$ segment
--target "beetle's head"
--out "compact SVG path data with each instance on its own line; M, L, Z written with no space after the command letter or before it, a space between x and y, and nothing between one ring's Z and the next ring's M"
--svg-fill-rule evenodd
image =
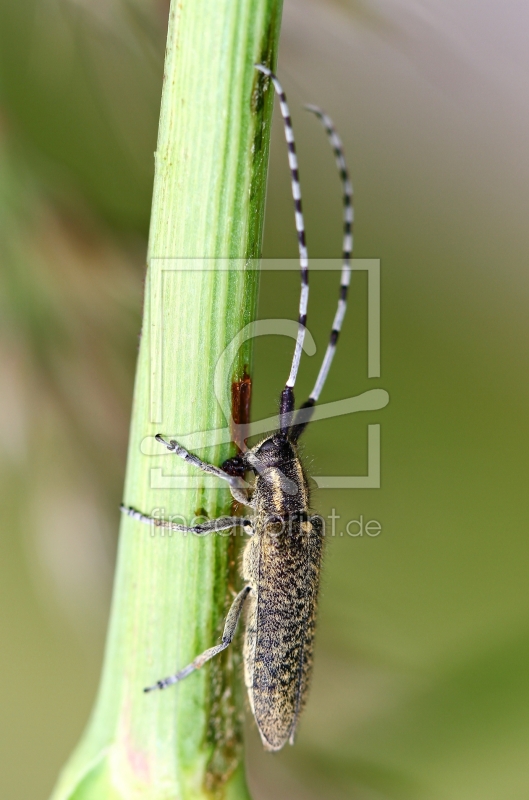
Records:
M278 432L260 442L251 450L264 468L277 467L291 461L295 456L295 450L293 445L284 434Z

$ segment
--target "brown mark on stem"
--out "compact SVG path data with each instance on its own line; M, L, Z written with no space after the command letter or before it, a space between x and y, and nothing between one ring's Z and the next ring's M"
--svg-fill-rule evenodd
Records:
M245 440L248 436L249 432L252 380L248 373L248 366L245 364L242 377L238 380L232 382L231 390L232 408L232 420L231 427L232 439L240 451L245 450Z

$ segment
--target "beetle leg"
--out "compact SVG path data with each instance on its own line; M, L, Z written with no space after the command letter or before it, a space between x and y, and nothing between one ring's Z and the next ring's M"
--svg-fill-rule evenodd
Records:
M205 535L212 532L222 531L235 527L243 527L248 534L253 534L253 521L249 518L230 516L220 517L195 526L186 526L175 523L171 521L145 515L132 507L122 505L120 509L123 513L145 524L151 524L157 527L174 531L188 533L193 533L198 536Z
M194 671L201 668L206 662L228 647L232 641L236 630L237 624L241 614L244 603L251 589L251 586L246 586L235 598L227 615L221 642L220 644L208 649L201 654L189 665L175 674L157 682L157 683L144 689L145 693L158 689L163 689L185 678Z
M220 468L203 461L197 456L188 452L184 447L174 440L167 441L158 433L155 438L159 442L165 445L169 451L174 453L187 462L207 473L215 476L228 482L231 493L235 500L240 503L249 507L254 507L246 484L241 476L229 474Z

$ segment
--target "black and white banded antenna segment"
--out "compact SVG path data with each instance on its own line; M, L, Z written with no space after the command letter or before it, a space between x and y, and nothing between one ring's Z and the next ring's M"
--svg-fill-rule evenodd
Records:
M319 398L331 366L347 305L347 295L351 277L351 261L353 249L353 225L354 221L353 190L346 163L342 142L331 119L321 108L308 104L305 108L315 114L321 121L326 131L333 150L343 188L343 246L341 279L338 304L331 331L329 343L314 387L308 399L303 405L297 415L289 436L295 442L303 432L309 421L312 414L311 410Z
M301 357L306 327L309 288L308 277L308 257L305 236L305 228L302 207L297 158L294 137L289 108L285 94L277 77L269 68L261 64L255 64L256 69L271 79L275 90L278 96L284 127L285 136L288 148L288 157L291 176L291 184L295 210L295 218L298 242L301 277L301 289L299 309L299 321L297 339L289 376L281 396L280 408L281 430L286 431L290 427L292 414L294 406L294 396L293 389L295 384Z

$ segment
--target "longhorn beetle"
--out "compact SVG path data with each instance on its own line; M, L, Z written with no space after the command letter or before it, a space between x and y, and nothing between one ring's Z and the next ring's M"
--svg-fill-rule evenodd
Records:
M132 508L122 507L123 512L142 522L200 535L240 526L251 536L244 550L242 571L245 586L234 599L226 619L221 643L203 652L188 666L143 691L163 689L185 678L227 647L232 641L241 612L246 603L246 631L244 649L245 681L251 706L265 749L273 751L281 749L287 741L293 744L298 719L306 700L312 668L313 644L324 531L321 518L309 514L310 501L308 481L297 452L297 442L307 425L328 375L346 308L346 298L351 275L353 213L352 191L340 139L330 118L318 107L306 106L321 119L332 146L343 186L344 219L343 264L338 304L327 349L313 391L294 417L294 387L300 361L306 326L308 293L308 262L295 143L286 97L276 76L265 65L255 67L271 80L279 99L287 144L298 241L301 275L298 333L290 373L280 398L280 428L252 448L224 462L221 468L206 463L174 441L155 436L171 452L198 468L228 482L233 498L254 511L252 518L222 517L191 528L149 517ZM245 488L241 477L248 471L255 473L255 481L251 488Z

